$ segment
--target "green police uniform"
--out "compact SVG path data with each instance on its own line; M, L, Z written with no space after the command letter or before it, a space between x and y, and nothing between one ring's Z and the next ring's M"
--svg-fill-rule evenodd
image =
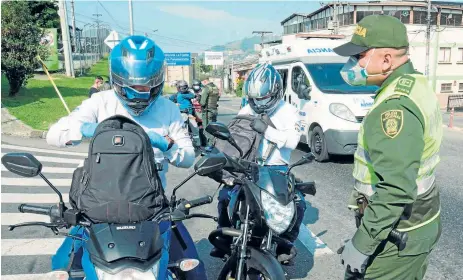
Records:
M441 233L439 192L436 185L435 170L439 160L439 151L442 139L442 119L437 98L425 77L414 70L413 64L409 61L393 71L378 90L372 107L364 119L359 132L358 147L355 155L353 175L355 179L354 189L349 202L349 208L354 209L359 208L355 202L361 195L369 199L360 226L352 239L352 243L357 250L365 255L370 256L364 279L423 279L427 266L429 255L439 239ZM397 19L387 16L370 16L360 22L350 43L367 49L383 47L409 47L405 27ZM386 239L393 228L408 233L408 240L404 249L400 252L395 245ZM348 270L344 278L352 280L353 276ZM392 30L378 36L378 32L387 28Z
M211 82L204 87L202 91L200 103L202 108L202 113L203 127L205 127L211 122L216 122L218 113L218 105L219 91L216 85ZM208 144L210 145L213 137L207 134L208 136Z

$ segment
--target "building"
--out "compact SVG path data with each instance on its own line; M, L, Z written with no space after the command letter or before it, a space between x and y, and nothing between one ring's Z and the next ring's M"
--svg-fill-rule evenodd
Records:
M397 17L406 25L410 43L410 57L416 69L421 72L425 73L426 63L426 39L427 5L426 1L370 1L366 2L336 2L330 3L309 14L294 13L281 22L283 29L283 35L281 41L266 42L270 45L282 42L286 43L297 40L296 36L304 33L317 34L336 34L345 35L349 40L357 23L366 16L376 14L385 14ZM432 1L431 24L431 35L429 69L429 78L443 107L447 106L448 95L463 94L463 2Z

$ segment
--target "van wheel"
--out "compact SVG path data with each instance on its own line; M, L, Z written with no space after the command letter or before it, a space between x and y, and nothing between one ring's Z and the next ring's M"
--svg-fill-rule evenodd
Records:
M314 155L316 160L320 162L323 162L329 159L329 156L327 148L324 134L320 126L316 126L313 130L311 135L310 144L311 150Z

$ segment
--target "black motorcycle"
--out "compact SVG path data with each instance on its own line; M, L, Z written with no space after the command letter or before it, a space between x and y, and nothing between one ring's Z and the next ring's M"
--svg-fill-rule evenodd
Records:
M26 153L8 153L2 157L2 163L9 171L24 177L41 176L45 181L59 196L59 203L53 207L22 204L18 207L21 213L31 213L49 216L51 223L37 222L28 222L10 226L8 230L28 226L43 226L49 228L57 235L69 236L78 242L82 242L82 246L90 260L93 265L89 268L81 270L55 271L49 273L50 279L69 279L65 277L84 278L88 280L107 279L145 279L149 280L186 279L184 273L193 269L198 266L200 260L192 259L182 259L174 263L169 263L170 235L175 234L182 247L186 250L186 245L174 223L191 218L210 218L217 221L216 217L198 213L190 214L189 210L195 207L212 202L212 196L207 196L192 200L177 200L176 191L189 180L196 175L205 176L222 168L227 162L224 156L218 155L209 155L200 159L195 166L195 172L189 176L174 188L170 201L170 205L148 220L134 223L119 224L93 223L81 212L75 209L68 209L65 205L61 194L45 177L41 172L43 166L33 155ZM73 234L73 231L78 228L82 229L82 235ZM68 229L73 227L70 234L60 231L60 229Z
M229 258L224 258L225 263L219 275L218 280L233 279L241 280L248 279L267 279L276 280L285 279L285 274L276 254L277 246L288 247L293 244L280 236L294 225L296 219L295 200L298 191L304 194L316 195L315 182L301 182L290 172L292 168L311 162L314 158L312 154L307 154L299 161L289 166L286 172L272 170L267 167L243 159L243 152L231 135L227 127L220 123L212 123L207 126L206 131L219 139L227 141L239 151L241 158L233 158L223 153L220 153L228 160L223 169L237 176L234 181L239 183L232 191L228 209L228 215L232 228L220 228L210 233L209 240L215 247L226 252ZM232 246L228 246L222 241L227 238L233 238Z

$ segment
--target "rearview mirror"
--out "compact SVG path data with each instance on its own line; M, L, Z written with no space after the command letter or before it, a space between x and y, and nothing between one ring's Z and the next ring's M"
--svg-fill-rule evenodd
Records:
M314 157L313 153L306 153L301 159L295 163L290 165L287 172L288 175L291 170L291 169L297 166L303 165L304 164L309 163L313 161L315 157Z
M207 156L203 157L196 163L194 168L197 174L201 176L207 175L219 170L220 170L224 167L227 162L227 160L224 156L223 154L210 154Z
M222 140L227 140L227 141L231 138L231 134L227 126L221 123L217 122L213 122L206 126L206 131L212 135Z
M24 177L34 177L41 173L42 168L42 164L31 154L27 153L8 153L3 156L1 160L3 165L11 172Z

